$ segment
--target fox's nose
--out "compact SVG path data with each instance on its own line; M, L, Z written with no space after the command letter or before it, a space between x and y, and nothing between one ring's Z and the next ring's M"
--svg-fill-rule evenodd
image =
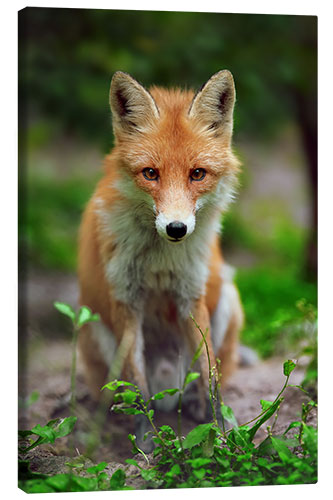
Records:
M185 235L187 231L187 227L184 223L177 221L173 221L166 226L166 231L167 233L171 238L180 239Z

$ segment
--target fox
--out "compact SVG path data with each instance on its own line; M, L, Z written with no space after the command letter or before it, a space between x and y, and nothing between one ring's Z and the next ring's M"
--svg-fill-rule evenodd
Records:
M236 95L233 75L226 69L216 73L197 91L153 86L147 89L127 73L118 70L112 77L109 98L114 136L114 147L104 160L104 173L84 211L80 228L78 262L80 303L100 315L101 322L85 324L80 331L78 344L87 385L93 399L98 400L112 365L113 373L137 385L146 399L163 389L180 387L203 336L195 323L204 331L207 349L203 348L197 361L200 378L191 383L184 397L196 418L203 422L209 413L209 366L219 366L222 388L239 363L239 334L243 324L243 310L238 290L233 280L232 271L224 259L221 247L221 217L235 196L241 164L232 149L233 115ZM142 449L151 450L152 443L144 440L145 427L140 416L135 416L136 437ZM171 411L177 404L177 396L169 396L155 402L157 410Z

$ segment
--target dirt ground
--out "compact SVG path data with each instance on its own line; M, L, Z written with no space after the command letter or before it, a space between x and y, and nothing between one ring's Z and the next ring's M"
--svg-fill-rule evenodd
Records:
M19 429L29 429L39 423L43 426L52 418L69 416L69 405L71 350L69 323L52 306L54 300L61 300L76 306L77 300L76 276L63 274L46 275L33 273L30 277L24 295L27 308L27 317L28 327L26 333L23 354L25 365L20 372L20 381L21 397L38 390L39 399L24 411L20 410ZM223 394L223 401L232 408L240 425L260 414L260 399L274 400L284 383L283 364L284 359L270 359L265 361L259 361L253 366L241 367L231 378ZM102 460L108 462L110 474L118 464L131 457L131 443L126 436L134 431L132 417L112 414L106 410L103 414L104 423L98 424L100 441L92 447L89 455L95 464ZM75 446L77 455L85 454L90 445L96 420L96 408L90 399L83 378L83 367L78 359L77 379L78 417L75 433ZM69 442L67 438L61 438L52 446L44 446L30 453L31 465L32 470L52 474L68 471L65 465L69 454ZM285 399L281 407L275 427L276 434L283 431L290 422L299 418L302 404L307 398L299 389L289 388L284 392ZM177 429L177 418L175 413L167 414L158 413L155 418L158 425L167 424ZM290 383L296 385L302 382L304 371L303 366L298 366L292 374ZM198 424L185 416L182 420L182 429L184 434ZM259 430L254 441L259 442L265 437L265 430Z

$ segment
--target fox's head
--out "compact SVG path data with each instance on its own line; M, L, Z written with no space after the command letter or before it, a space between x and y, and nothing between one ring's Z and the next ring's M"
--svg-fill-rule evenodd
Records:
M146 204L154 214L156 229L160 236L173 243L182 241L194 231L199 213L213 213L224 208L231 198L238 168L238 162L231 150L231 144L235 95L233 77L229 71L223 70L212 76L195 95L192 91L169 90L153 87L148 91L129 75L122 72L116 72L112 79L110 93L110 103L113 116L113 125L116 142L114 153L122 173L122 194Z

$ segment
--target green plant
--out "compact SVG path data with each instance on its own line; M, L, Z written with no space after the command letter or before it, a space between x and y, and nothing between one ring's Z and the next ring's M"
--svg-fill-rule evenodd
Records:
M39 424L30 430L18 430L19 442L19 450L20 456L18 464L18 484L21 489L28 493L64 492L85 491L116 490L133 489L125 485L125 472L121 469L117 469L110 477L103 471L107 466L107 462L102 462L94 466L88 468L84 467L84 458L78 457L80 461L74 460L66 464L70 472L58 474L51 476L45 474L35 473L30 470L30 461L26 458L28 453L35 448L43 444L53 444L56 439L64 437L71 433L77 420L77 417L72 416L61 419L60 418L49 421L44 427ZM80 475L84 472L85 476ZM31 436L37 437L36 439Z
M58 418L50 421L44 426L38 424L30 430L19 430L18 432L19 438L25 442L28 440L29 442L28 446L22 445L19 449L20 452L25 454L37 446L47 443L54 443L55 439L67 436L72 430L76 422L77 418L73 416L62 419ZM38 436L35 441L29 436Z
M294 387L289 384L289 378L296 365L295 361L289 360L283 364L283 372L286 378L283 386L274 401L261 400L262 412L248 422L238 425L232 409L221 401L221 426L218 422L213 410L213 421L196 426L184 439L180 433L181 425L178 423L178 436L170 426L163 426L157 429L153 420L154 410L148 407L153 401L179 392L179 415L181 411L182 392L188 383L197 378L196 372L188 372L182 389L168 389L157 394L145 401L137 385L122 381L113 381L103 387L113 391L123 390L115 394L112 410L119 413L146 415L152 427L153 439L155 444L154 455L157 463L147 469L140 466L136 460L130 459L125 461L137 467L142 477L150 488L201 487L239 485L314 483L317 479L317 430L306 423L309 412L317 405L312 401L303 406L301 422L292 422L282 435L272 435L280 407L284 399L282 395L287 387ZM253 440L259 430L271 417L275 418L273 425L267 427L268 437L255 447ZM149 460L137 446L133 435L128 435L133 446L132 453L141 453ZM210 383L210 403L214 409L217 402ZM300 432L292 437L285 436L293 428L298 428ZM203 344L201 344L194 357L196 360ZM197 324L205 343L205 337ZM227 422L231 427L225 431ZM214 373L213 366L210 374Z
M71 411L74 415L76 407L76 358L77 344L78 334L81 327L85 324L89 322L93 322L101 320L98 314L93 314L89 307L85 306L81 306L77 312L68 304L61 302L54 302L54 306L58 311L71 319L72 324L73 328L72 343L72 353L71 376Z
M84 476L73 472L57 474L52 476L48 476L44 474L39 474L31 472L27 466L21 469L24 473L24 479L19 479L19 487L27 493L73 492L95 491L116 490L129 490L134 488L125 485L125 480L126 476L124 471L120 468L115 471L110 477L103 471L107 465L106 462L102 462L94 467L90 467L82 471L89 476ZM21 471L21 478L23 476Z

